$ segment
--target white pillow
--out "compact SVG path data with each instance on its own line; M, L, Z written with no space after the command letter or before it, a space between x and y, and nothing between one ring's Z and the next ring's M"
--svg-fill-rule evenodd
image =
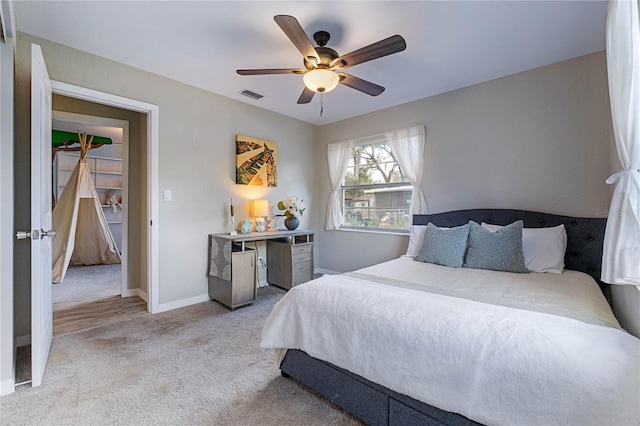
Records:
M525 265L531 272L542 272L560 274L564 271L564 258L566 249L567 241L566 231L564 225L559 225L555 227L541 228L524 228L523 233L522 242ZM481 227L493 232L503 227L501 226L488 224L483 222Z
M422 246L424 236L427 226L425 225L411 225L410 228L409 241L408 248L406 254L408 256L414 257L417 256Z

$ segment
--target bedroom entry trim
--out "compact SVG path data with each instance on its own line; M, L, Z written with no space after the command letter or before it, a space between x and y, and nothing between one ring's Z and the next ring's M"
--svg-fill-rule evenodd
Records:
M51 80L52 93L146 114L147 118L147 169L148 193L147 216L149 220L149 230L147 244L148 307L149 313L157 313L159 309L158 268L158 243L159 239L158 224L158 164L159 156L158 152L159 140L159 107L155 105L70 84Z

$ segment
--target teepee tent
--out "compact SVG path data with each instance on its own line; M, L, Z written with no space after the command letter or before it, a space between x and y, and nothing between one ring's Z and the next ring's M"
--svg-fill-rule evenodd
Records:
M87 143L87 134L78 134L81 146L80 153L80 158L69 179L53 211L53 226L56 231L56 236L53 240L53 283L62 282L67 271L69 264L80 265L112 264L121 263L121 257L105 216L88 167L85 158L91 146L93 135Z

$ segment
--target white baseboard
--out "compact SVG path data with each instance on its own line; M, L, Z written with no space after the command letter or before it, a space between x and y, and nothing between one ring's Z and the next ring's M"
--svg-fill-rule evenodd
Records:
M128 289L127 291L122 293L121 296L122 297L127 297L138 296L139 290L140 289Z
M0 396L4 396L15 392L15 379L5 379L0 382Z
M137 296L144 300L146 302L148 302L148 297L147 292L141 289L137 288L135 289L129 289L125 292L127 293L122 294L122 297L128 297Z
M211 299L208 294L201 295L185 299L183 299L167 303L161 304L158 307L157 313L163 312L175 309L192 305L208 301Z
M342 274L339 272L321 268L317 268L315 269L314 270L314 274L320 274L335 275Z
M20 336L16 337L15 342L15 348L27 346L31 344L31 336L30 334L28 335Z

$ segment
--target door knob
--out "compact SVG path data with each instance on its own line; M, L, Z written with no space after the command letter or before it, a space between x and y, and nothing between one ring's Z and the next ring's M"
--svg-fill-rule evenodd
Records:
M25 239L30 238L34 240L40 239L42 237L48 237L52 238L56 236L56 232L53 230L46 231L42 230L35 230L31 231L18 231L16 234L16 238L20 240L21 239Z

